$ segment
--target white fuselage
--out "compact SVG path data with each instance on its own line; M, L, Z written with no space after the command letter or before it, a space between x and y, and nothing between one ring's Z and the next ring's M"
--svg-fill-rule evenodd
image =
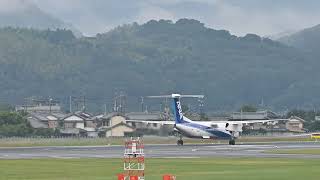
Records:
M191 121L193 122L184 123L180 123L175 125L175 128L183 135L187 137L195 138L212 139L228 139L231 137L231 133L228 131L227 131L225 127L226 123L215 123L213 128L212 126L212 123L208 122L197 122Z

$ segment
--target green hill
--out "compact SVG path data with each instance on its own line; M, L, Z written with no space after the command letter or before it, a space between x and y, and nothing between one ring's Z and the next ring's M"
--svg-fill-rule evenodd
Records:
M137 103L140 96L149 95L165 94L174 92L203 94L207 96L206 100L207 108L211 110L236 108L243 104L257 104L263 98L265 103L276 108L293 107L306 107L319 104L320 100L315 98L320 92L320 84L313 79L318 76L317 68L319 64L316 60L308 55L269 39L265 39L253 34L249 34L243 37L237 37L224 30L216 30L207 28L201 23L195 20L181 19L175 23L163 20L157 21L151 21L142 25L134 24L121 26L111 31L92 38L76 38L69 30L45 31L5 28L0 30L0 98L12 102L21 102L23 98L31 96L51 96L66 99L68 95L85 94L96 104L104 103L105 99L113 96L116 90L122 90L128 93L130 103Z

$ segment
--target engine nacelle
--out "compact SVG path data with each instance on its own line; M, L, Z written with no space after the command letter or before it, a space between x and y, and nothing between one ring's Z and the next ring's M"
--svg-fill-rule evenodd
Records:
M225 127L227 131L234 132L242 132L242 129L243 125L241 123L237 124L230 123L226 123L226 126Z

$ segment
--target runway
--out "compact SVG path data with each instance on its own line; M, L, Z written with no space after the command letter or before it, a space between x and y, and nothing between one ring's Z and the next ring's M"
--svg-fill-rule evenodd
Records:
M305 149L320 148L320 143L316 142L289 142L283 143L266 143L264 144L260 143L256 144L252 143L242 144L233 146L220 144L195 144L182 146L172 145L145 145L145 153L146 157L155 158L189 158L212 157L273 157L296 158L320 158L320 155L314 155L278 154L269 154L265 152L266 150L281 149ZM45 158L62 158L66 159L71 158L122 158L123 156L124 146L96 146L70 147L64 146L62 147L28 147L6 148L0 148L0 159L22 159Z

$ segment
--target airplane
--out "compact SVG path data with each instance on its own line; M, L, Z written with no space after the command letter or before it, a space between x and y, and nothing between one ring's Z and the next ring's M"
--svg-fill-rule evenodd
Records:
M183 141L182 137L194 138L201 139L225 139L229 140L229 145L233 145L237 144L235 140L239 137L242 130L243 125L247 124L258 123L274 122L281 121L287 121L291 119L279 119L261 120L239 121L193 121L186 117L185 117L183 113L180 99L184 97L189 97L203 98L203 95L189 95L171 94L173 95L157 96L151 96L149 97L166 98L173 98L173 112L175 121L139 121L138 122L149 123L153 123L165 125L174 125L175 130L180 134L180 138L177 142L177 145L183 145ZM137 121L131 121L136 123Z

